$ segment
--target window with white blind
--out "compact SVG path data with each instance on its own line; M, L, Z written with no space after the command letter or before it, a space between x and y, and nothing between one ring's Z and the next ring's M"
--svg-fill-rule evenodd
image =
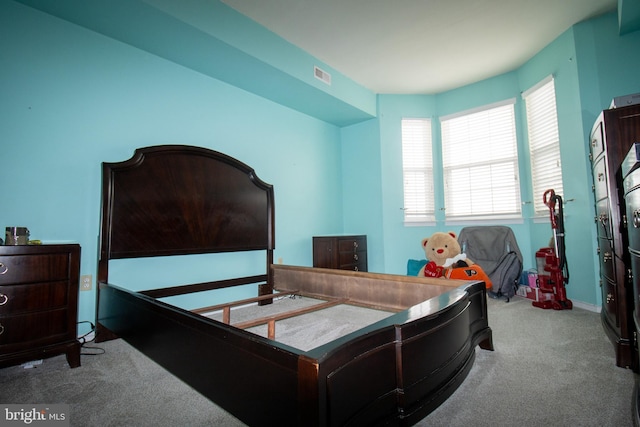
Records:
M409 223L416 223L434 220L434 194L432 148L431 123L430 119L419 118L415 119L402 119L401 123L404 201L404 222Z
M563 195L563 185L556 103L554 80L552 75L522 94L525 101L532 179L533 189L533 203L535 214L540 215L547 213L548 209L543 202L543 195L546 190L553 189L556 194Z
M451 220L508 217L521 217L521 205L514 107L515 99L506 101L477 109L441 118L445 205L446 218Z

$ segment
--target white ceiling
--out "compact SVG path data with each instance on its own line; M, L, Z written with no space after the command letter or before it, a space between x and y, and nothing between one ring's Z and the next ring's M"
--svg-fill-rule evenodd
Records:
M375 93L388 94L433 94L470 84L516 69L576 23L615 9L618 0L302 0L221 0L225 3Z

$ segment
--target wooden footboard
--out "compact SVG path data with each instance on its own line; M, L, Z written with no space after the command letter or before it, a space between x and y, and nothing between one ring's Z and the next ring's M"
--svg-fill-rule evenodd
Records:
M436 291L434 296L417 302L378 322L309 351L302 351L214 320L165 304L150 297L102 283L99 311L99 322L218 405L249 425L335 426L348 425L411 425L423 418L454 392L467 375L474 361L476 345L493 350L486 308L486 290L483 282L462 282L455 287L446 286ZM342 276L329 270L280 266L274 266L275 288L279 287L278 278L305 278L297 285L334 282L334 286L344 292L344 282L354 290L366 287L368 296L390 294L393 287L413 290L407 293L419 299L422 292L431 293L439 286L398 276L364 273Z

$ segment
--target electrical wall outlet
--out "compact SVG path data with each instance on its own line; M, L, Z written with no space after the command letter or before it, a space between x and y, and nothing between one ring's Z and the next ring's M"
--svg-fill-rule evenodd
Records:
M92 289L92 275L82 275L80 278L80 290L83 291L88 291Z

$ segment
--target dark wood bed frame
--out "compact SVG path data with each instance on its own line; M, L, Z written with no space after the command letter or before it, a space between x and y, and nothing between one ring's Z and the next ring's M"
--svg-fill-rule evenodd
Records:
M120 337L247 425L312 426L412 425L434 410L457 389L472 368L476 346L493 351L491 330L488 326L485 283L274 265L274 199L272 186L261 181L252 168L226 155L204 148L176 145L139 148L131 159L117 163L103 163L102 213L98 267L98 300L96 338L98 342ZM198 313L213 307L190 311L165 303L158 298L248 284L258 284L258 295L253 301L261 305L272 303L273 289L393 311L386 319L305 352L243 329L228 322L230 302L225 309L227 320L217 321ZM109 282L109 261L114 259L258 250L266 252L264 274L134 292Z

